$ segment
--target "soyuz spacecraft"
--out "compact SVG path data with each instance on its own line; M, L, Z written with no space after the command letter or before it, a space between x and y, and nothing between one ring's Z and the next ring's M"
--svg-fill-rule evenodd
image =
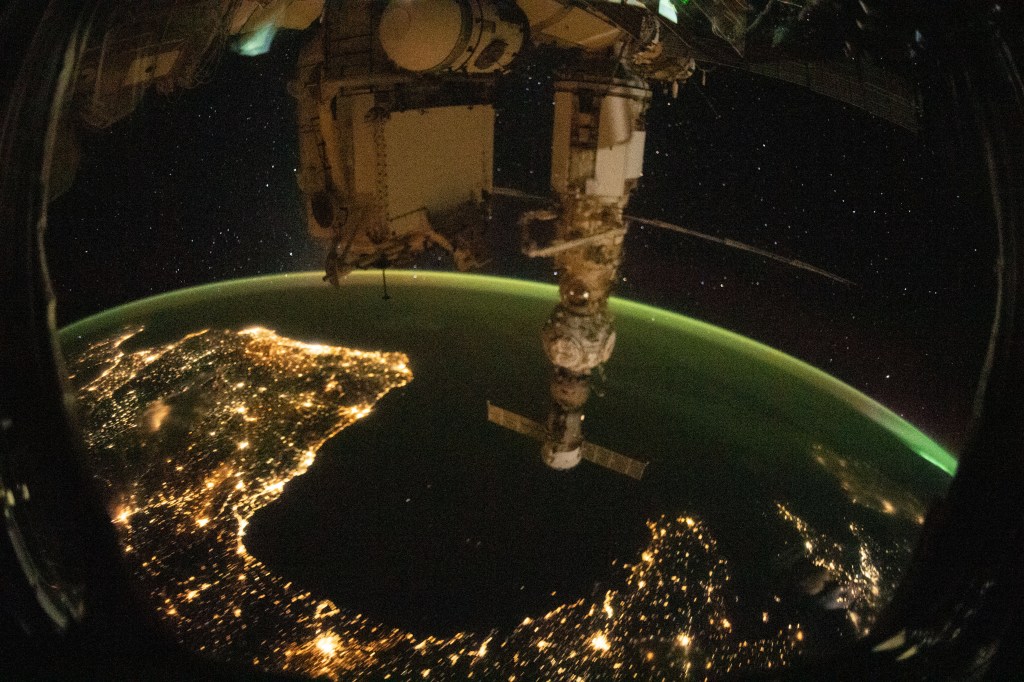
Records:
M694 75L699 62L723 64L793 81L908 127L916 125L916 97L899 79L867 64L816 63L779 50L788 24L778 22L766 33L766 17L782 14L797 22L818 3L767 1L754 8L743 0L152 0L110 4L95 20L105 27L101 40L88 46L76 87L77 117L87 125L104 128L132 111L148 85L166 91L203 82L228 40L244 55L265 52L277 28L312 29L288 89L297 101L300 166L296 177L305 202L309 232L326 245L325 279L336 284L352 269L408 265L429 248L444 249L461 271L480 267L486 259L482 236L490 214L495 116L492 94L498 77L542 51L555 63L549 207L522 215L524 254L555 259L561 299L540 334L552 368L550 411L546 427L492 405L488 409L491 421L543 440L543 460L554 468L567 469L585 458L639 479L644 464L584 442L581 424L593 374L609 359L615 344L614 321L607 305L622 257L626 204L642 173L645 142L644 114L656 87L678 95L679 85ZM541 245L531 236L539 232L554 236Z

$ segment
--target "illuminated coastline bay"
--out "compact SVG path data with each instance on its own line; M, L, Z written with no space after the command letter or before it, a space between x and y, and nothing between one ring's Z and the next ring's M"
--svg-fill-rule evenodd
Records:
M326 677L529 679L601 678L698 679L731 671L773 669L827 640L865 633L898 579L930 497L940 491L954 460L927 437L867 397L790 357L704 323L629 302L615 301L621 340L609 368L609 393L588 412L588 438L653 460L649 477L638 487L585 467L563 475L541 468L533 450L485 424L483 404L492 397L536 417L546 408L545 365L534 335L557 295L553 287L484 277L415 273L388 275L394 299L382 305L374 274L357 274L337 292L309 273L217 284L128 304L62 330L73 383L79 392L94 470L110 492L110 511L139 582L186 646L218 658ZM407 627L384 612L336 598L331 586L272 559L274 542L311 564L322 560L298 519L320 520L350 568L317 570L357 585L351 566L369 561L342 531L353 522L341 509L371 505L367 485L340 486L338 462L364 468L385 459L410 471L406 479L375 481L381 492L394 489L399 509L380 508L412 525L436 508L416 506L425 495L436 500L438 533L471 539L474 518L487 529L523 497L537 519L563 514L537 494L548 485L584 511L555 530L586 544L622 534L588 561L580 557L581 585L526 606L513 624L454 628ZM402 547L421 525L373 537L375 544ZM491 477L492 510L476 499L475 481ZM600 517L601 505L635 514ZM426 443L422 433L442 433L443 443ZM270 507L284 520L260 521ZM523 469L523 480L499 482ZM457 496L436 491L464 488Z
M286 340L261 327L237 331L197 330L170 344L126 353L121 347L143 329L137 328L97 344L77 359L69 374L74 382L82 371L100 372L80 386L80 397L88 415L87 440L97 475L107 484L111 500L110 513L138 577L159 610L187 644L197 650L276 668L312 671L303 647L329 636L321 622L339 613L336 607L282 581L245 550L244 537L252 513L280 496L289 480L306 472L323 442L370 411L382 394L412 379L405 355L370 353ZM357 621L349 623L344 663L371 655L376 638Z

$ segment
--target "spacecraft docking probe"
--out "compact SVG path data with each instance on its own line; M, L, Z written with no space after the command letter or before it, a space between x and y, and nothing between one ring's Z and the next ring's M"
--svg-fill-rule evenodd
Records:
M585 441L583 431L584 406L590 394L592 373L609 359L615 344L614 320L607 306L621 261L625 228L623 210L642 172L644 144L643 115L651 96L644 80L601 77L597 74L609 72L607 61L588 60L555 84L551 187L557 198L554 241L546 248L527 247L528 255L553 255L559 278L560 301L540 334L553 370L550 388L552 401L542 453L545 463L558 470L574 467L583 457Z

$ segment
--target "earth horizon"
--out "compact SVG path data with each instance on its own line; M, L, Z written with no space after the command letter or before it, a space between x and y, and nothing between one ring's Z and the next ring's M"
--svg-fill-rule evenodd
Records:
M486 422L487 400L541 421L547 409L547 372L537 333L558 297L554 286L488 277L420 272L388 273L391 301L381 301L377 273L356 273L334 291L311 272L212 284L131 303L65 327L60 334L85 419L94 472L109 488L112 516L140 582L185 644L215 657L252 662L269 669L331 676L409 674L457 678L490 675L704 677L735 670L764 670L865 633L898 580L931 499L941 494L956 466L952 456L904 420L856 390L789 356L711 325L634 302L612 300L619 340L601 394L587 403L587 439L652 463L639 483L585 463L569 472L554 472L540 464L537 444Z

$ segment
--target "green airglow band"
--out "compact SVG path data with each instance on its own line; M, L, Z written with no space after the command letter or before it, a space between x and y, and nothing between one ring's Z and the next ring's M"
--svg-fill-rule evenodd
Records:
M953 475L958 467L956 458L933 440L904 419L863 393L805 362L744 336L674 312L614 297L609 304L615 314L643 318L674 331L697 337L704 341L765 362L777 370L790 374L809 384L824 388L857 411L892 433L911 450L947 474ZM129 303L78 321L60 330L62 337L81 335L94 326L103 325L107 317L119 317L127 314L142 316L161 310L178 300L244 287L247 291L280 289L282 285L325 286L320 272L299 272L222 281L161 294ZM389 273L392 282L398 285L442 287L449 290L453 288L555 301L559 297L556 285L486 275L406 270ZM379 275L376 271L355 271L341 283L362 286L377 282Z

